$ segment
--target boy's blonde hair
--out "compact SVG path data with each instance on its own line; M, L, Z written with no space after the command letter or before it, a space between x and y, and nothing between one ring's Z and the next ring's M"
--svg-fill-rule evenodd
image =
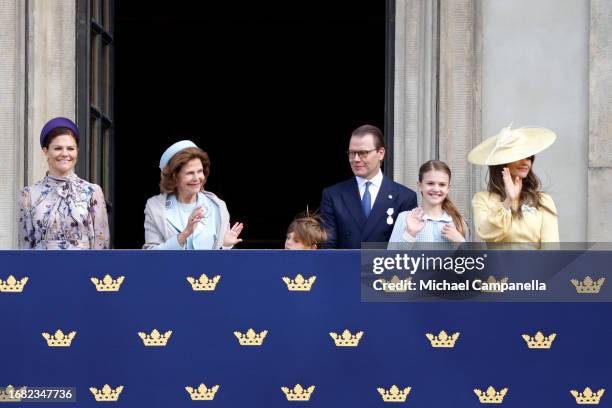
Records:
M296 217L288 227L287 234L292 233L294 234L294 239L300 241L309 247L315 245L318 249L327 239L327 233L321 224L320 217L316 214L300 213Z

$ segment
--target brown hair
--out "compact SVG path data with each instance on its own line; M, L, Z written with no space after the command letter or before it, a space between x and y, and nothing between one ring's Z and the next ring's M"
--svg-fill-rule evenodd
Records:
M210 161L207 153L204 151L196 147L190 147L180 151L174 155L166 166L162 171L160 177L160 189L161 193L172 193L176 194L177 184L176 178L183 166L190 161L194 159L198 159L201 161L205 177L203 185L205 184L208 179L210 172Z
M526 204L536 208L541 208L554 215L558 215L554 211L542 204L539 190L541 185L540 179L535 174L531 169L526 178L522 180L522 187L519 199L519 210L512 209L512 215L520 218L524 217L520 209L523 204ZM488 185L488 191L499 195L503 202L506 198L505 186L502 174L503 168L508 166L508 164L489 166ZM536 156L532 156L528 158L533 163Z
M360 137L366 136L366 135L370 134L373 136L376 149L385 148L383 133L379 128L373 125L366 124L358 127L352 132L351 137L355 136Z
M78 149L79 141L74 132L70 128L64 127L58 127L50 131L45 138L44 142L43 147L48 149L52 141L57 137L63 135L67 135L71 136L74 140Z
M465 237L465 232L466 224L461 214L452 202L447 195L442 203L442 209L450 215L458 231ZM421 182L425 173L434 170L443 172L447 174L450 182L451 178L451 171L447 164L442 161L436 160L430 160L422 165L419 170L418 180Z
M301 241L307 246L315 245L317 249L320 248L323 242L327 241L327 234L324 228L322 227L320 217L316 214L301 213L297 215L288 227L287 234L294 233L294 239Z

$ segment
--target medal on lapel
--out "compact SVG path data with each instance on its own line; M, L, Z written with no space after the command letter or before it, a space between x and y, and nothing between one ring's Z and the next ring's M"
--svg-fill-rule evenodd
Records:
M388 216L387 219L387 223L388 225L392 225L393 224L393 220L392 216L394 212L394 209L392 208L388 208L386 212Z

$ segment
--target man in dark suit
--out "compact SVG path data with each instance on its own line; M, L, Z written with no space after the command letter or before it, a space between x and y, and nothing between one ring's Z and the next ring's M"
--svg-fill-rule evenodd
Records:
M328 234L328 239L323 248L360 249L362 242L388 242L395 220L400 212L412 209L417 206L417 198L415 192L383 176L381 166L385 153L383 135L380 129L371 125L363 125L353 131L347 152L351 168L355 177L327 188L323 191L320 209L322 222Z

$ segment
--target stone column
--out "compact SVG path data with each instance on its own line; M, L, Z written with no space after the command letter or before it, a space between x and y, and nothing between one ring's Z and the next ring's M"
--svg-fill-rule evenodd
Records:
M25 2L18 0L4 0L0 9L0 54L3 60L0 69L0 133L0 192L0 248L12 248L16 247L17 225L17 199L19 190L23 183L23 173L22 160L24 148L22 141L24 130L25 105L24 80L25 10Z
M76 7L75 0L29 0L28 21L27 90L28 100L27 125L26 180L28 184L40 179L46 170L47 166L40 149L39 134L42 127L47 120L55 116L64 116L75 120L76 72ZM86 153L80 152L82 156Z
M466 159L468 151L481 141L481 83L482 17L479 0L443 0L439 2L426 0L396 0L394 132L394 176L396 180L415 189L419 166L429 159L439 159L448 163L453 173L453 186L451 197L461 212L469 217L472 193L481 189L482 177L480 168L469 165Z
M612 3L608 0L591 0L590 18L589 71L589 149L587 236L588 241L597 242L612 242L612 236Z
M482 27L482 17L480 0L441 0L440 5L440 49L439 104L439 158L448 164L453 174L452 187L450 196L461 213L470 221L471 199L474 193L481 190L483 168L471 165L467 161L468 152L482 140L481 97Z
M393 175L395 180L415 190L420 163L437 157L437 114L436 110L437 98L438 42L438 9L436 1L424 0L396 0L395 55L394 135L394 148Z
M17 248L17 204L20 190L43 176L47 167L39 145L39 132L46 120L53 116L75 117L75 31L76 21L74 0L3 0L0 10L0 54L3 60L0 69L0 185L0 249Z

